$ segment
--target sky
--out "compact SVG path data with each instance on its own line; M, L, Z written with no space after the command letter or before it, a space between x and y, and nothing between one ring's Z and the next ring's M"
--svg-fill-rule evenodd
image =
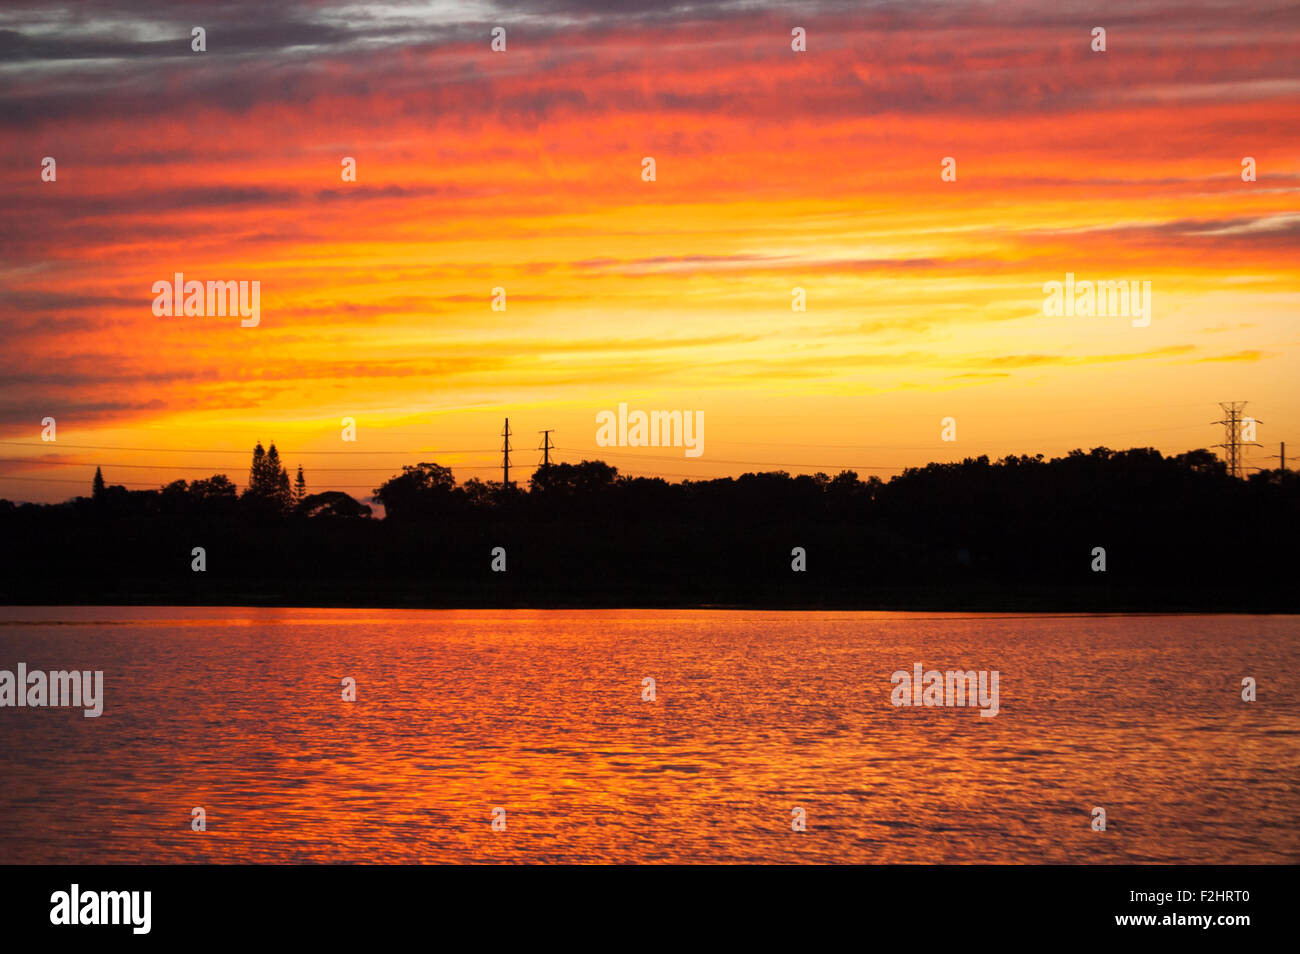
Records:
M0 498L53 502L88 492L94 469L133 489L224 472L243 487L254 442L275 442L291 472L302 464L310 490L343 489L362 499L404 464L434 460L463 478L500 479L502 421L510 419L514 479L525 479L540 459L541 429L554 429L554 460L604 459L630 474L701 478L763 470L891 475L929 461L1141 445L1176 453L1222 441L1220 401L1243 400L1260 422L1249 463L1266 467L1286 439L1300 456L1300 8L1290 2L1203 3L765 2L274 3L88 2L0 6ZM597 414L619 408L701 412L704 450L597 446ZM238 317L155 314L154 284L185 279L260 282L259 324L245 328ZM1044 314L1045 284L1075 280L1150 282L1150 318ZM492 50L493 28L505 28L505 51ZM193 27L203 27L206 51L193 51Z

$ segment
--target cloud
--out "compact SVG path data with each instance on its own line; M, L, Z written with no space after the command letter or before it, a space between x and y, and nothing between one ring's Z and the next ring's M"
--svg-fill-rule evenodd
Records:
M1196 360L1199 362L1255 362L1278 356L1274 353L1255 350L1244 350L1238 352L1204 357Z

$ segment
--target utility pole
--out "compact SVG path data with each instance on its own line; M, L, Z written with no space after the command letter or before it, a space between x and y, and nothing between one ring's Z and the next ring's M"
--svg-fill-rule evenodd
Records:
M503 441L503 488L508 489L510 485L509 474L510 463L509 456L511 448L509 439L510 435L509 421L506 417L502 433Z
M1286 445L1285 441L1280 442L1280 451L1279 455L1275 455L1279 462L1279 469L1285 471L1286 469L1286 453L1285 449ZM1272 456L1266 459L1273 459Z
M1241 427L1246 400L1237 402L1219 402L1224 414L1224 419L1214 423L1224 425L1224 443L1213 446L1224 448L1228 475L1243 478L1243 466L1241 450L1242 446L1264 446L1252 441L1243 442L1241 438Z
M539 449L543 449L544 455L542 466L549 466L549 451L551 446L549 435L555 431L553 429L538 431L544 435L544 444Z

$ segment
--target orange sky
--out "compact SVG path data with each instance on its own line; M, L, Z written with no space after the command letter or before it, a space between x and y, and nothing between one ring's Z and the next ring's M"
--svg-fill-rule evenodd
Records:
M361 498L405 463L435 459L464 477L499 478L501 419L510 417L519 478L532 472L540 428L555 428L561 461L600 456L629 473L708 477L764 469L892 474L905 466L978 455L1151 445L1173 453L1221 441L1217 401L1244 400L1260 419L1255 464L1290 438L1299 456L1300 77L1295 66L1300 16L1293 4L1052 6L912 3L781 8L721 3L701 14L660 3L629 14L552 2L497 16L471 2L432 13L414 6L225 5L223 19L156 3L5 8L0 30L11 30L0 86L0 498L52 501L87 492L96 463L110 482L142 487L224 471L243 487L253 442L275 440L290 468L303 464L311 490L344 489ZM597 448L595 414L619 406L704 412L704 455L688 459L679 448ZM237 318L155 317L152 286L179 271L194 279L261 281L261 324L243 329ZM1154 315L1146 328L1121 318L1043 316L1043 283L1081 279L1151 281ZM190 52L192 25L207 24L207 53ZM495 24L508 28L507 52L488 49ZM358 182L340 181L341 157L356 157ZM808 52L790 50L791 27L806 27ZM940 418L957 419L957 441L940 441ZM1089 49L1095 25L1108 28L1106 53ZM940 181L942 157L957 159L957 182ZM57 443L41 443L43 417L57 419ZM341 418L357 420L358 442L341 441ZM1242 157L1255 157L1259 181L1242 182ZM42 157L57 159L57 181L41 182ZM656 158L657 181L641 181L642 157ZM791 311L793 286L806 289L807 311ZM495 286L506 288L506 312L490 309Z

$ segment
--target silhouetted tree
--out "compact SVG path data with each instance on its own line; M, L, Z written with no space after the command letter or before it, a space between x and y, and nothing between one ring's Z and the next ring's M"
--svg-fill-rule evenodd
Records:
M286 512L291 508L293 501L289 478L287 472L282 466L277 448L273 442L266 451L258 441L254 449L249 484L245 491L245 497L269 506L273 511Z
M253 451L249 482L246 488L246 493L262 492L264 488L266 469L265 465L266 453L259 440Z
M306 484L302 466L299 465L294 483L293 496L293 502L295 506L299 506L306 497Z
M468 506L476 510L485 510L494 507L499 500L501 487L500 482L485 482L476 477L468 479L462 486L461 491Z
M279 506L283 510L289 510L292 504L292 493L290 479L285 468L282 466L276 446L272 441L268 449L266 461L268 476L272 484L270 496Z
M101 468L97 466L92 485L92 497L97 499L102 497L105 489L105 484Z
M453 505L456 486L452 471L435 463L422 462L414 466L406 465L401 474L392 478L373 491L373 499L384 506L387 516L403 520L426 518L448 511Z
M530 490L545 497L567 498L599 493L613 487L618 479L618 469L602 461L584 461L578 464L560 463L538 468L530 480Z
M352 519L370 517L372 508L357 501L348 494L337 491L326 491L304 497L299 506L299 512L308 518L328 517Z
M197 480L190 485L190 495L198 500L225 499L235 498L237 491L236 486L224 475L218 474L210 478Z

